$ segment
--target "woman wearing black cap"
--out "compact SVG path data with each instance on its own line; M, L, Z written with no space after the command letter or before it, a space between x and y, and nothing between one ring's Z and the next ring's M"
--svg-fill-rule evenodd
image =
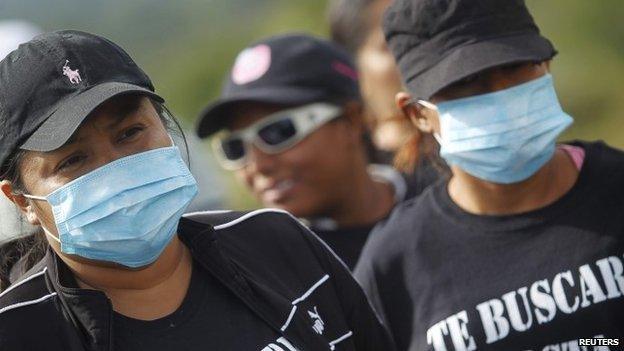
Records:
M556 145L556 139L573 121L559 106L548 64L556 52L549 41L540 35L523 1L452 1L398 0L389 8L384 25L388 43L395 56L410 92L397 94L398 105L422 132L434 134L441 146L440 153L453 171L451 180L431 187L420 197L399 207L366 247L355 273L388 325L400 350L580 350L578 338L621 338L624 334L624 222L620 213L624 203L624 154L601 143L578 142Z
M354 267L373 226L389 214L395 203L419 191L408 187L400 174L388 166L369 166L363 136L365 132L357 74L347 53L327 41L306 35L287 34L267 38L251 45L240 53L227 80L222 96L203 112L198 125L199 137L206 137L218 131L223 132L214 139L216 151L225 167L235 171L237 176L265 206L281 208L307 220L313 229L345 262L350 268Z
M121 48L103 38L77 31L63 31L44 34L23 45L0 63L0 123L3 127L0 137L1 190L41 232L37 238L48 248L39 262L0 295L0 350L284 350L393 350L392 344L358 286L340 262L316 237L287 213L276 211L197 213L181 217L198 188L169 134L176 121L164 110L162 98L155 94L150 80Z

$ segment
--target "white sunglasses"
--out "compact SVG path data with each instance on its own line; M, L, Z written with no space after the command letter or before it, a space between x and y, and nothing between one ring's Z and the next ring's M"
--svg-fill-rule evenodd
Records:
M302 140L311 133L315 131L328 122L341 116L343 112L342 108L328 103L314 103L297 108L281 111L266 117L246 128L235 132L225 132L213 138L213 146L220 162L224 168L231 170L239 169L245 166L249 152L249 148L252 143L265 153L272 154L280 153L292 147Z

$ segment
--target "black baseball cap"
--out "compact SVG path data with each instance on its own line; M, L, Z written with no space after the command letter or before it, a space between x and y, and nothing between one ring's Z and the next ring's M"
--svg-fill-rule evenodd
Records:
M4 165L8 157L18 148L35 151L52 151L64 145L92 111L108 99L122 94L135 93L147 95L161 102L165 101L154 92L154 88L149 78L136 64L124 50L112 42L99 36L79 31L65 30L42 34L21 45L0 62L0 165Z
M399 66L404 82L412 94L418 98L427 99L444 88L472 75L493 67L524 62L540 62L548 60L555 56L557 52L550 41L542 36L523 0L395 0L385 13L383 26L387 42Z
M351 58L347 52L331 42L304 34L284 34L267 38L254 43L239 53L231 70L224 83L220 97L201 112L197 126L198 137L204 138L222 129L233 108L243 102L251 102L279 104L296 106L316 102L341 102L361 99L357 74Z

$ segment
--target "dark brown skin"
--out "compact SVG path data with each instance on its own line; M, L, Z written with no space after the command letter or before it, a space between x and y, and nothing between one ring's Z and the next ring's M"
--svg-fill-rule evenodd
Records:
M564 151L558 150L552 158L534 175L522 182L511 184L497 184L474 177L456 166L451 167L453 175L448 185L449 194L456 204L468 212L481 215L508 215L526 212L544 207L556 201L572 188L578 177L578 171L571 160ZM479 75L477 79L470 82L449 87L434 95L429 101L435 104L451 100L503 90L538 78L549 72L549 61L541 64L528 63L508 68L494 68ZM411 96L404 91L396 95L397 104L419 129L422 133L440 133L439 115L432 109L420 109L409 103Z
M56 150L49 152L28 151L19 167L23 182L30 195L44 196L75 179L115 160L134 154L171 145L171 141L165 128L152 104L147 98L133 95L114 98L99 106L82 124L68 143ZM46 236L51 247L70 268L82 288L102 290L111 300L116 311L129 317L145 320L152 320L168 315L178 308L186 294L191 276L192 261L189 251L176 236L157 260L151 265L138 269L130 269L108 262L95 261L62 253L58 242ZM59 237L50 205L44 201L27 199L22 195L15 195L10 181L1 181L0 189L21 211L31 224L44 227L54 236Z
M342 227L369 225L386 216L392 207L394 202L392 190L388 184L375 181L366 173L367 163L362 147L361 138L363 125L362 116L358 104L348 104L344 117L326 124L293 147L279 154L266 154L253 145L249 161L246 166L236 172L237 178L246 185L265 206L281 208L290 212L296 216L310 219L322 217L332 218ZM239 105L229 126L230 130L240 130L267 116L285 108L273 105L256 104Z
M366 39L355 55L358 70L360 74L360 80L361 90L367 106L367 112L373 125L373 139L376 146L382 150L397 151L412 133L418 132L403 115L394 102L394 95L403 89L399 71L396 65L395 60L387 46L382 29L382 19L385 9L391 4L391 0L377 0L371 4L367 12L369 33Z

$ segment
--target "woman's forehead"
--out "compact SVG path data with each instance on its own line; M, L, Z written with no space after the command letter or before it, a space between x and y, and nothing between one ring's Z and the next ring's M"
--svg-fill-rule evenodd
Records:
M114 98L105 102L92 112L83 122L64 146L74 142L85 134L89 134L96 130L101 131L114 130L126 120L136 118L156 118L158 116L150 101L146 96L123 96L118 98Z

